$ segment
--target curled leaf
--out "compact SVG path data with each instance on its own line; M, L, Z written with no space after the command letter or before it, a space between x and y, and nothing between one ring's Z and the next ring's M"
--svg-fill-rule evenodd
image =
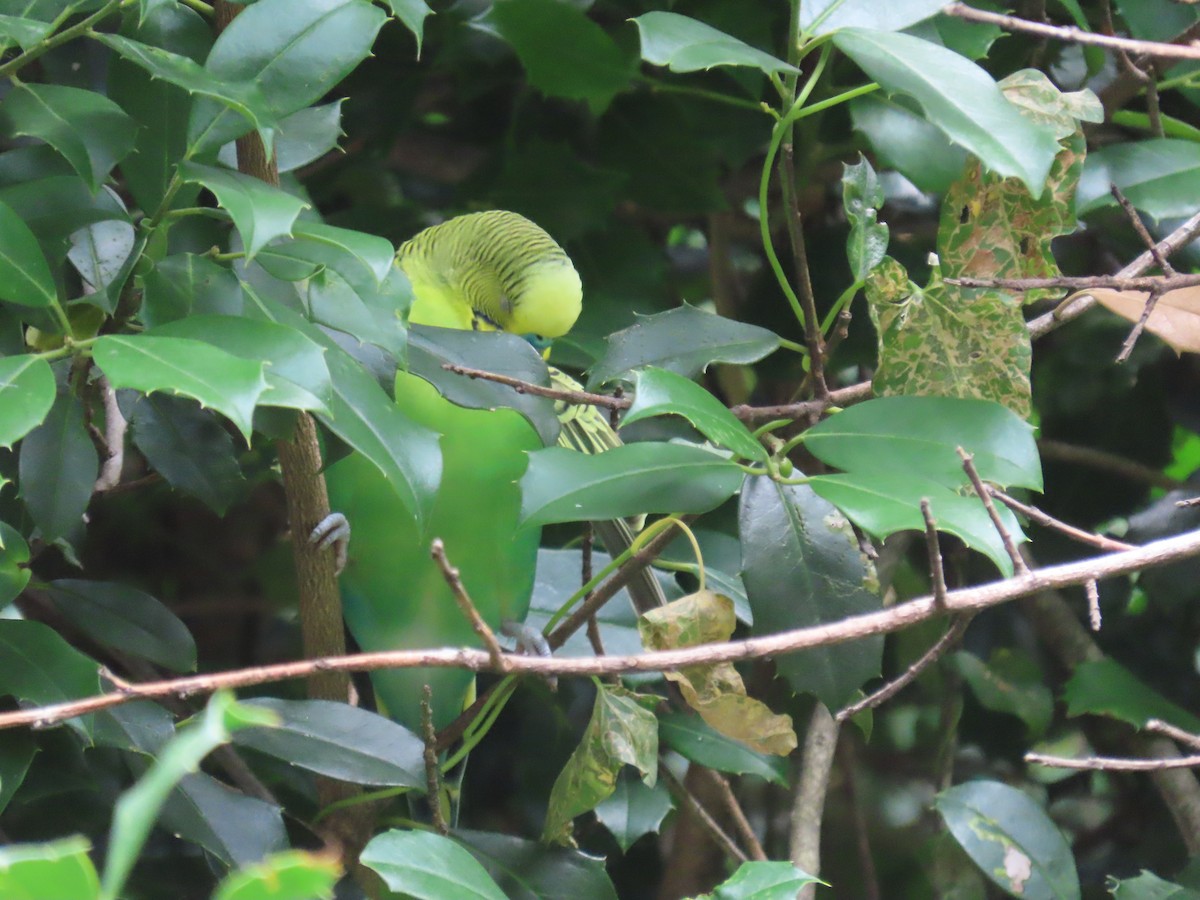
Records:
M1145 325L1145 329L1160 338L1177 352L1200 352L1200 285L1165 292L1159 298ZM1150 295L1144 291L1124 291L1112 289L1095 289L1084 292L1091 295L1100 305L1131 322L1138 322Z

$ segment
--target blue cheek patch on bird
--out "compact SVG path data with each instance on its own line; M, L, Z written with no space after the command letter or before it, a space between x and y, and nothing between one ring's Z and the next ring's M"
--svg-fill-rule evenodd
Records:
M545 359L549 358L553 340L534 333L528 333L520 335Z

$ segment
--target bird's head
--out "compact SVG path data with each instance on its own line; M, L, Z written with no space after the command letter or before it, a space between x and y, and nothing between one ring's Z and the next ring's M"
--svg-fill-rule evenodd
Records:
M560 337L569 331L579 316L582 304L582 285L578 274L569 261L558 259L539 264L535 263L525 275L521 292L513 298L511 313L504 325L505 330L519 334L535 334L545 338Z

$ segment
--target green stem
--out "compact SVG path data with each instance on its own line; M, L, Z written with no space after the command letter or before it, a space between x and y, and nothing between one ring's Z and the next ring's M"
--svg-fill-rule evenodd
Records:
M789 340L783 338L779 338L779 344L781 348L795 352L804 356L808 356L808 349L803 345L797 342Z
M793 423L793 419L778 419L765 423L752 431L753 436L757 439L761 438L762 436L780 428Z
M821 331L824 336L828 336L831 327L843 308L847 305L864 285L864 280L857 280L840 295L833 305L821 324Z
M118 10L137 2L137 0L110 0L106 4L94 13L67 29L50 35L37 44L0 67L0 77L8 77L52 49L73 39L88 31L92 26ZM64 18L60 16L56 24Z
M735 97L715 91L686 85L679 85L659 80L643 75L638 75L636 80L655 92L672 93L691 96L760 113L770 114L770 109L760 102Z
M516 684L516 675L507 675L482 708L480 714L468 728L464 734L462 746L440 766L443 773L452 771L482 740L492 727L515 690Z

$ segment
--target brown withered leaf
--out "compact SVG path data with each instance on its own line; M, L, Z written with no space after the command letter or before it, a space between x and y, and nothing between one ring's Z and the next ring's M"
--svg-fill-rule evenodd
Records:
M1145 326L1146 330L1157 336L1178 353L1187 352L1200 353L1200 285L1167 291L1160 297ZM1111 289L1095 289L1078 293L1091 295L1101 305L1134 324L1140 319L1150 292L1140 291L1122 291Z
M787 755L798 745L790 716L774 714L765 704L747 695L741 676L731 663L687 667L677 672L664 672L668 679L677 683L687 703L695 709L709 726L759 752ZM728 597L705 590L681 598L640 617L638 624L643 643L650 650L674 649L726 640L732 635L736 622L732 600Z

